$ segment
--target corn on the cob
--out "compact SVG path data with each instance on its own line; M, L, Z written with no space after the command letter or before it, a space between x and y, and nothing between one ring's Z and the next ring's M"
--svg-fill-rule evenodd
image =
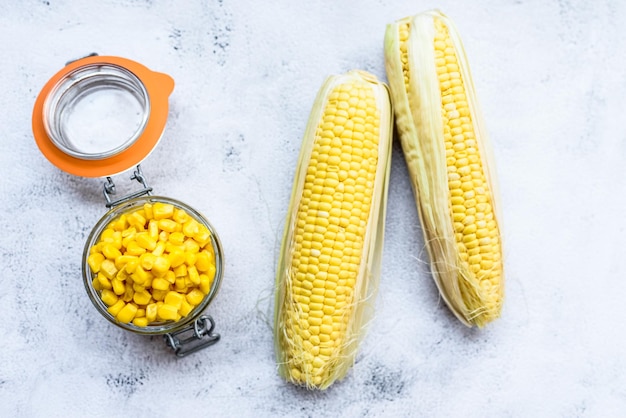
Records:
M368 73L361 71L352 71L345 74L328 78L318 94L303 140L277 269L274 330L276 350L280 375L293 383L311 388L324 389L345 375L353 363L357 347L373 309L373 298L380 272L387 190L391 154L392 112L387 86Z
M431 263L432 274L444 300L457 317L468 326L482 326L500 316L504 285L499 218L497 212L495 182L490 148L479 110L467 61L461 40L451 20L438 11L429 11L388 24L385 37L385 61L395 112L396 122L413 187Z

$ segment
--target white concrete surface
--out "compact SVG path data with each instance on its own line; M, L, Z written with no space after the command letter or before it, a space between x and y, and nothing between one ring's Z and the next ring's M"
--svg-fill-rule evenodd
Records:
M619 417L626 412L625 232L626 138L623 113L626 106L625 3L617 1L421 1L371 0L339 2L317 0L302 2L102 0L81 2L62 0L0 1L0 127L0 417L157 417L166 416L301 417L327 416L366 417ZM385 23L436 6L454 19L463 37L496 156L500 182L506 246L507 297L502 318L482 331L466 329L442 305L425 263L420 228L399 144L394 149L382 275L374 320L349 376L323 393L307 392L281 381L276 372L271 331L272 291L278 246L301 138L316 92L327 75L359 67L384 78L382 45ZM171 356L160 339L125 333L99 316L86 295L80 276L81 253L88 233L105 211L100 179L79 178L60 171L41 155L31 135L31 112L39 89L66 61L93 52L130 58L175 78L168 123L160 145L141 165L156 193L183 200L205 214L220 232L227 261L222 290L207 311L215 318L222 342L183 360ZM130 172L114 178L123 191Z

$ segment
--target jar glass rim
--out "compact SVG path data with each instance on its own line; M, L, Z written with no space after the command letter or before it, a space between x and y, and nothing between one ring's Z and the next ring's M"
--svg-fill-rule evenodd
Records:
M149 119L151 105L149 95L143 82L133 72L119 65L110 63L90 63L77 68L64 75L52 88L45 100L43 106L43 122L44 128L51 142L62 152L73 157L85 160L96 160L105 159L121 153L126 150L136 142L144 131ZM109 139L106 144L100 144L93 150L88 150L76 142L88 142L91 138L75 138L69 132L68 119L76 107L80 107L81 102L86 98L92 97L104 91L116 92L118 103L124 98L134 109L139 115L124 115L128 121L120 122L121 125L130 124L134 125L129 132L123 132L125 137Z

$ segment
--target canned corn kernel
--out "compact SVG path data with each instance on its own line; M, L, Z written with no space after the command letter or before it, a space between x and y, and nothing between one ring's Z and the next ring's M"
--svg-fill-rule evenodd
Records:
M191 207L182 202L170 198L159 196L145 196L126 201L116 206L103 216L94 227L85 245L82 263L82 273L85 287L92 302L101 315L117 326L135 333L151 335L171 333L187 326L198 318L211 302L219 290L223 274L223 255L221 243L213 227L204 216ZM182 316L177 320L162 320L153 322L144 326L139 326L131 322L124 322L111 313L110 307L102 299L101 289L97 290L92 281L98 276L92 269L89 262L89 257L93 247L100 241L103 232L114 222L118 221L122 215L134 213L148 204L152 205L156 203L162 203L170 205L177 209L182 209L189 216L208 230L210 234L208 244L214 253L215 271L214 277L207 292L201 300L186 316ZM193 297L198 297L195 292Z

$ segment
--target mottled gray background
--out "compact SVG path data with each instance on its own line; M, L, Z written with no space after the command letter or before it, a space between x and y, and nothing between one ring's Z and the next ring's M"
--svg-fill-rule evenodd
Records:
M101 0L80 2L67 0L0 1L0 203L0 417L234 416L614 417L626 411L626 375L624 302L626 295L626 219L623 215L626 153L625 2L616 1L420 1L368 0L345 2L314 0L303 2ZM466 329L442 305L425 263L423 243L405 165L397 142L394 147L382 274L374 319L349 377L324 393L303 391L281 381L276 372L271 331L272 291L278 246L302 134L317 90L326 76L359 67L384 78L382 45L385 23L437 6L454 19L463 37L495 152L501 188L507 274L507 298L502 319L481 331ZM93 52L130 58L176 79L164 140L143 163L144 173L159 194L181 199L204 213L219 231L227 257L223 288L209 309L223 338L217 346L178 361L158 339L126 333L103 319L88 300L80 276L81 253L88 233L104 211L100 180L74 177L58 170L39 153L31 134L31 109L41 87L66 61ZM129 186L126 173L115 178L122 190Z

